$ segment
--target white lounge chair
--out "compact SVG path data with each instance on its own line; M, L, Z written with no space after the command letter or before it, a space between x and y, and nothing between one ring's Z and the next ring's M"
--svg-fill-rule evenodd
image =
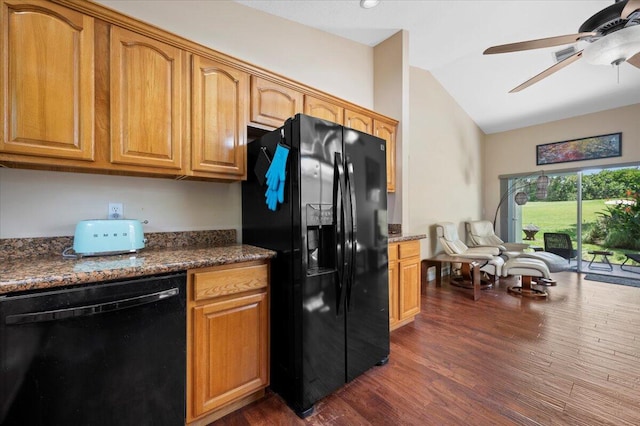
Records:
M529 244L523 243L513 243L505 242L495 234L492 223L487 220L478 220L476 221L471 221L466 223L467 237L467 241L471 247L498 247L503 252L522 252L529 247Z
M526 258L539 260L545 263L550 272L557 272L567 270L568 266L564 258L553 253L544 251L528 252L523 251L530 246L524 243L511 243L505 242L495 234L492 223L487 220L480 220L476 221L471 221L466 223L467 235L468 241L472 247L497 247L505 260L517 258Z
M454 223L448 222L441 222L436 224L436 230L439 241L443 249L449 256L470 259L484 260L487 263L479 270L493 276L494 281L498 279L502 273L502 267L505 261L500 256L500 250L496 247L475 247L471 248L461 241L458 234L457 227Z

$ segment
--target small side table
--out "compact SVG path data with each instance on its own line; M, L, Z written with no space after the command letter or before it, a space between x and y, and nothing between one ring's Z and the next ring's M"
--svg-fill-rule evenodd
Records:
M523 229L524 234L525 232L526 237L523 239L532 241L535 240L535 235L540 231L536 230L531 230Z
M461 263L465 268L468 267L471 274L472 296L473 300L476 301L480 299L481 283L481 278L480 269L483 265L477 260L466 258L450 256L445 254L439 254L429 259L423 259L421 262L421 274L422 280L426 281L427 272L430 267L435 267L435 275L436 287L440 287L442 282L441 273L443 263Z
M594 250L592 251L588 251L588 254L594 255L593 256L588 266L589 269L597 269L604 270L613 271L613 267L608 258L608 256L612 256L614 253L610 251L604 250ZM596 256L600 256L603 264L603 266L593 266L593 263L596 258Z

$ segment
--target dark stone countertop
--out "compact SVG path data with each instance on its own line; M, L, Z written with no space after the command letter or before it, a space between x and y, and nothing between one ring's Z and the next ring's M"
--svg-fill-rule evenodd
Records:
M135 254L93 257L86 257L79 259L66 259L61 256L54 257L10 259L0 262L0 294L20 291L51 288L53 287L130 278L181 271L190 269L272 258L277 254L273 251L242 244L232 244L221 246L204 246L144 249Z
M393 243L409 241L418 240L427 238L426 234L389 234L388 237L388 241L389 243Z
M8 293L138 277L255 260L269 259L277 254L273 251L252 246L233 243L235 232L227 230L149 234L149 242L146 248L135 254L67 259L53 253L60 253L62 248L72 243L71 237L65 237L1 240L4 254L21 254L25 257L7 256L0 261L0 295ZM423 234L389 234L389 243L417 240L427 237Z

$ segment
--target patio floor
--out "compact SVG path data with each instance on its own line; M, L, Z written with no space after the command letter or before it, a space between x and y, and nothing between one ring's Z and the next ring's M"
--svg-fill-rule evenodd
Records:
M594 274L607 275L628 278L640 280L640 266L634 266L637 264L630 265L631 262L627 262L624 269L630 269L638 273L631 272L627 270L620 270L620 264L612 263L613 269L611 272L606 269L599 269L607 267L605 263L599 262L594 262L591 269L588 266L591 259L582 259L582 273L589 274L587 273ZM571 268L576 271L577 261L573 260L571 262Z

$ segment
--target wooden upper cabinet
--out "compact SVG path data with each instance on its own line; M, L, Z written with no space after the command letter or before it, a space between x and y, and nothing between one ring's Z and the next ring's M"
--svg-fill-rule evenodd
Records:
M196 172L205 172L219 178L246 179L246 143L249 76L244 72L209 59L194 55L192 67L192 138L191 169Z
M420 241L406 241L408 242L390 243L388 247L389 255L389 311L390 329L392 330L402 326L414 320L415 316L420 312L421 291L420 287L421 283L420 268Z
M110 46L111 143L111 163L174 169L178 174L182 167L183 104L184 90L183 62L185 54L182 50L136 33L117 27L111 27Z
M84 160L93 160L94 156L94 19L77 12L48 2L36 1L12 1L2 1L0 47L1 56L0 93L2 124L0 142L0 152L45 157Z
M304 100L304 113L307 115L326 120L343 125L344 123L344 108L340 106L331 103L311 96L305 95Z
M266 130L280 127L290 117L303 113L387 139L387 185L390 192L395 191L395 121L274 74L105 8L97 3L72 0L0 0L0 165L30 167L52 170L84 171L232 181L244 180L247 176L246 151L248 124Z
M250 119L251 123L268 126L272 128L277 128L283 125L286 120L298 113L303 113L303 94L297 91L280 84L255 76L251 76L251 114Z
M370 116L360 113L355 112L345 109L344 114L344 126L369 134L373 134L373 120Z
M374 135L386 141L387 182L387 192L395 192L396 172L396 130L397 126L395 124L381 120L375 119L373 124L374 126Z

